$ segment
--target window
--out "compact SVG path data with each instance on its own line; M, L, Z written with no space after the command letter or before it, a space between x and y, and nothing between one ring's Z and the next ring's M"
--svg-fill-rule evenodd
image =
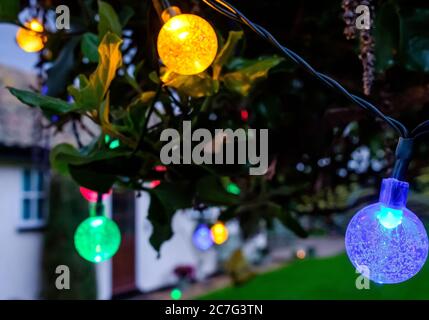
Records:
M35 228L44 226L47 212L46 199L47 176L45 172L40 170L36 170L24 169L22 175L22 205L20 221L20 227L25 228Z

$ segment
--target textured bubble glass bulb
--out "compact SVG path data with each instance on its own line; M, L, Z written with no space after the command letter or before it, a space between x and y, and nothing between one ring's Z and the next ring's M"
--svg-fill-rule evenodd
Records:
M97 263L110 259L118 251L121 241L121 235L117 224L112 220L103 216L97 216L88 218L81 223L76 230L74 238L76 250L78 251L79 255L90 262Z
M206 224L202 223L197 226L193 234L192 239L193 242L196 248L200 250L205 251L212 247L213 245L213 241L211 235L210 229Z
M390 178L383 180L380 195L380 199L378 203L368 206L359 211L352 219L347 228L345 241L346 245L346 250L350 260L357 270L376 283L394 284L408 280L420 271L426 260L428 252L428 239L426 231L422 223L414 213L406 208L407 193L409 188L408 183Z
M162 61L167 67L170 70L183 75L191 75L200 73L207 69L212 63L216 56L218 45L217 37L215 32L211 25L205 20L197 15L187 14L179 14L171 18L164 24L159 33L157 43L158 52Z
M26 52L37 52L43 49L45 45L46 39L45 35L41 34L44 30L43 25L36 19L34 19L25 23L25 28L19 28L16 35L16 41L20 48Z

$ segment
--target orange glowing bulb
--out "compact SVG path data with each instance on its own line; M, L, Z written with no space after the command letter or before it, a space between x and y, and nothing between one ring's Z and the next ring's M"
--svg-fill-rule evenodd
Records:
M216 57L218 46L218 42L216 34L211 25L205 20L197 15L189 14L180 14L172 17L163 25L158 36L157 45L159 56L168 69L176 73L184 75L191 75L200 73L207 69L212 63Z
M220 222L216 222L211 228L211 235L212 239L215 244L220 245L227 241L229 234L228 230L224 223Z
M25 23L25 28L19 28L16 35L16 41L20 48L26 52L37 52L43 49L46 41L46 36L43 34L44 28L40 21L36 19L32 19L31 21Z
M298 259L304 259L306 256L306 251L302 249L298 249L300 250L297 250L296 255Z

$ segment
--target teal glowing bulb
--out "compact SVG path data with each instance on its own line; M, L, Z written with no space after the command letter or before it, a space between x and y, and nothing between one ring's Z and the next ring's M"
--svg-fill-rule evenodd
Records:
M172 290L170 294L172 300L180 300L182 296L182 293L180 289L176 288Z
M121 236L120 231L116 223L112 220L103 216L96 216L88 218L81 223L76 230L74 237L75 247L80 256L89 261L94 263L98 263L110 259L118 251L121 241Z
M402 223L403 214L403 210L394 209L380 205L380 210L376 216L377 219L381 225L387 229L391 229L395 228Z

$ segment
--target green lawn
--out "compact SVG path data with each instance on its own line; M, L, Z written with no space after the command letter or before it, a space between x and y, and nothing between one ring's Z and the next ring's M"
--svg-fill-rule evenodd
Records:
M199 299L320 299L429 299L429 263L413 278L405 283L393 285L380 285L370 282L370 290L359 290L354 286L357 276L345 253L338 256L322 259L310 259L296 262L277 270L259 275L240 287L228 287L199 297Z

